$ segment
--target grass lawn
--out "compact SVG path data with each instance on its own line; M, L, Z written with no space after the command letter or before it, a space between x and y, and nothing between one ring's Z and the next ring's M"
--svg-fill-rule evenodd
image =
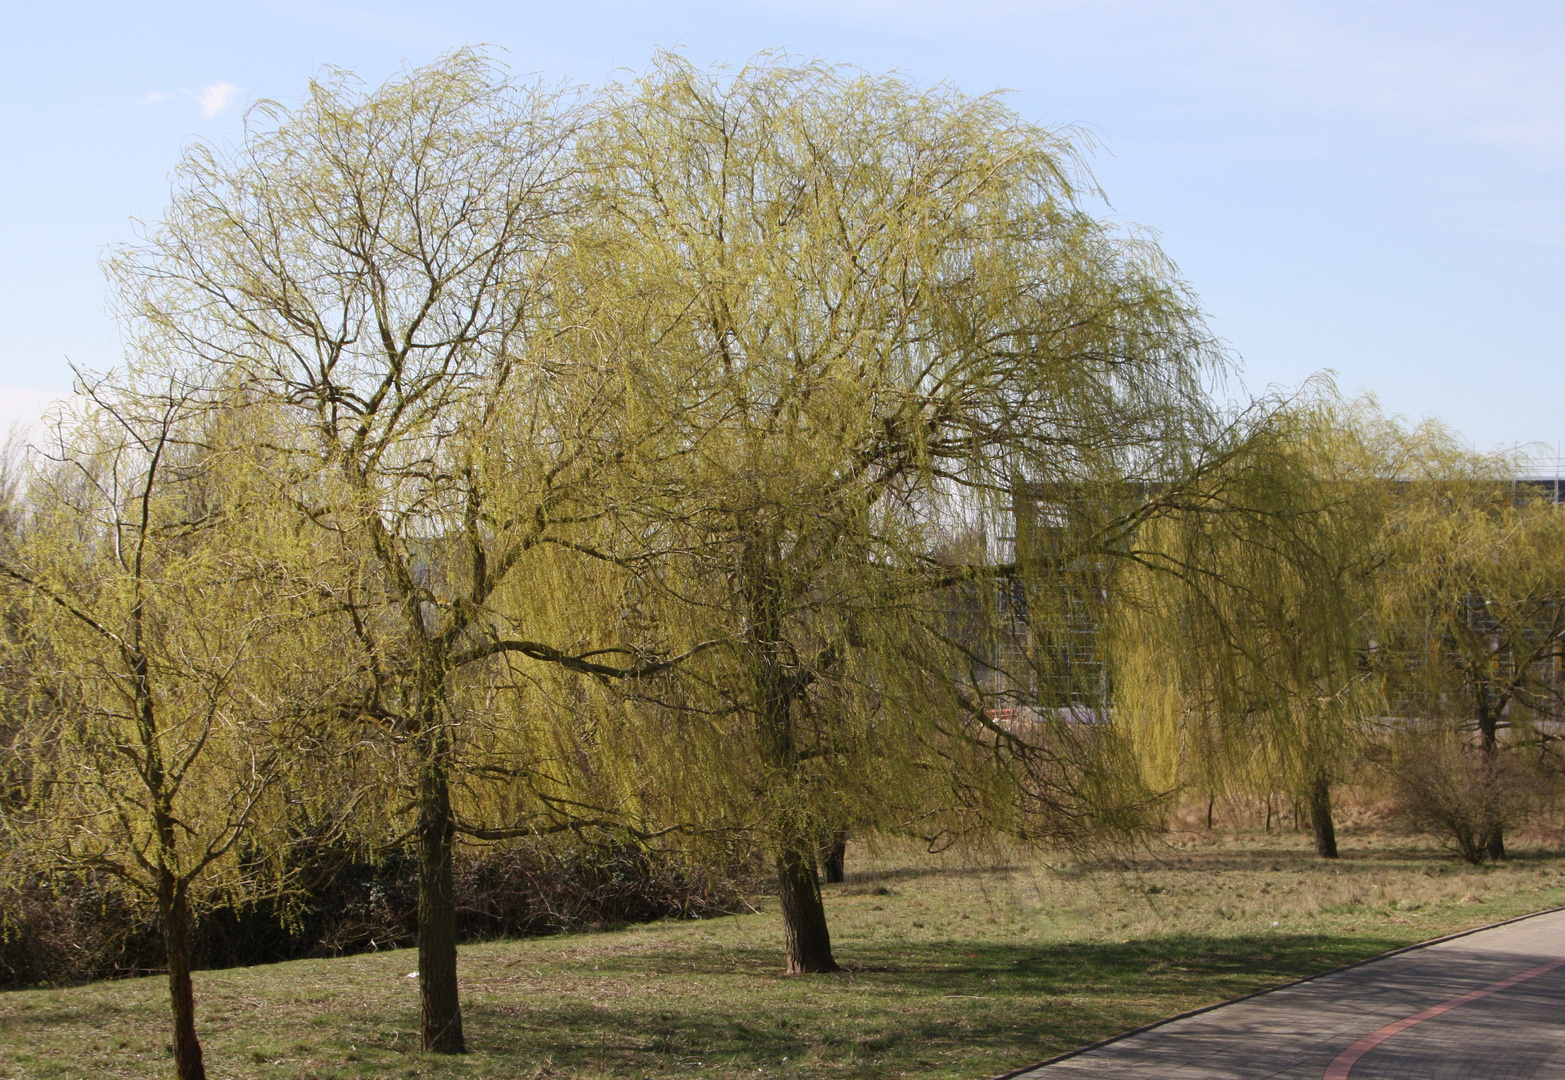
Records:
M1022 861L997 867L907 850L849 851L849 883L826 888L841 976L782 976L781 929L772 904L744 916L468 946L460 952L469 1055L447 1060L418 1053L415 952L405 951L196 974L198 1020L211 1076L300 1080L358 1077L501 1078L786 1077L988 1077L1180 1011L1315 973L1395 947L1565 903L1565 860L1526 851L1500 867L1473 869L1402 839L1347 836L1341 861L1313 860L1301 835L1212 837L1174 833L1167 846L1125 865L1062 868ZM169 1073L165 982L151 978L0 994L0 1078L164 1077Z

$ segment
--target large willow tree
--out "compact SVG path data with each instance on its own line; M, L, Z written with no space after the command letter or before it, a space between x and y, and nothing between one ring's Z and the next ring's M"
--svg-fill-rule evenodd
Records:
M638 720L616 726L647 774L683 778L661 792L670 814L748 830L772 852L780 884L789 971L818 972L836 968L812 858L823 837L845 820L935 834L962 812L1011 818L1082 796L1030 798L1018 780L1071 784L1068 770L1035 768L1064 727L1041 716L1030 739L997 722L953 607L965 582L984 594L1017 569L997 539L1009 534L1017 486L1109 485L1153 468L1202 416L1201 380L1217 359L1191 300L1154 244L1096 220L1085 207L1094 192L1071 134L1030 124L998 101L827 66L763 57L738 71L703 70L665 54L644 79L613 91L581 145L595 200L575 296L588 336L634 373L637 407L675 420L626 465L658 499L618 514L622 553L639 543L667 554L642 566L647 611L679 653L713 642L654 690L632 682L626 707ZM1074 513L1057 560L1100 551L1112 535L1111 514ZM687 761L723 761L720 773L690 777Z
M654 669L658 663L595 639L597 597L613 591L571 576L568 560L589 558L596 522L619 495L613 462L635 449L619 370L569 343L574 329L560 320L557 280L593 194L573 146L583 115L575 98L509 79L476 54L462 52L366 92L345 75L314 85L299 106L257 105L237 149L194 146L176 173L173 203L140 245L121 251L114 263L129 324L140 338L157 344L200 393L241 403L240 418L225 431L286 509L324 606L350 634L332 709L349 738L380 747L384 812L366 818L413 842L419 870L418 935L422 1041L427 1050L459 1053L465 1046L458 993L452 856L460 832L492 837L559 825L564 803L538 798L569 783L542 765L527 732L498 735L489 721L502 714L525 727L486 690L509 657L608 677Z

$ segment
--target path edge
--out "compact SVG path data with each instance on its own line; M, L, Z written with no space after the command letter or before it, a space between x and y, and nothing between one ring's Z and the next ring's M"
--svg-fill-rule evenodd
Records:
M1565 904L1532 912L1394 949L1322 972L1172 1015L999 1075L992 1080L1012 1080L1025 1074L1100 1048L1165 1025L1362 966L1378 962L1391 957L1544 915L1565 911Z

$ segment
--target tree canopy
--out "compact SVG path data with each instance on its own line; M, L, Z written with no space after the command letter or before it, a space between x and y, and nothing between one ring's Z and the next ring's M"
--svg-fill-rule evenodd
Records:
M5 648L27 656L0 820L32 864L98 866L159 899L166 924L182 1078L203 1075L179 930L199 886L244 887L301 830L416 852L422 1046L463 1050L452 861L459 846L565 831L761 852L777 873L791 973L836 968L814 861L846 829L918 836L933 846L995 834L1069 847L1154 826L1159 796L1178 789L1288 791L1311 806L1322 854L1333 854L1330 790L1348 775L1389 695L1465 689L1484 717L1558 688L1530 678L1559 651L1558 600L1532 575L1487 570L1498 545L1541 560L1557 520L1470 501L1456 514L1407 470L1440 456L1366 408L1347 408L1323 389L1230 417L1213 400L1229 363L1188 288L1150 234L1113 224L1103 212L1081 132L1028 122L1000 99L768 53L741 67L704 69L665 52L642 77L588 91L521 81L482 53L463 50L371 89L334 72L293 106L260 102L235 148L196 144L179 167L168 211L109 264L132 351L123 379L95 384L90 410L31 471L0 564L15 610ZM1417 623L1455 666L1417 666L1399 631ZM1388 577L1392 563L1441 575Z

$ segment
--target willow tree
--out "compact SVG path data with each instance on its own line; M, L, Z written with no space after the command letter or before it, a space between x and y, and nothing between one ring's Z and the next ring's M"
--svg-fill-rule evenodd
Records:
M0 576L14 604L24 607L28 666L24 692L13 708L14 731L0 763L9 793L0 811L9 870L27 875L89 875L154 905L160 918L172 1013L174 1065L180 1080L198 1080L206 1074L195 1026L189 935L194 911L214 897L229 903L278 884L278 857L289 816L278 791L288 743L306 734L281 693L300 657L279 642L284 625L303 616L311 590L253 554L272 519L246 509L228 464L208 451L203 410L176 389L157 396L113 394L101 385L89 389L82 414L60 425L54 445L27 476L19 534L0 557Z
M1369 410L1344 408L1329 396L1304 398L1237 424L1206 475L1162 503L1132 539L1128 571L1116 581L1112 620L1115 718L1134 739L1158 786L1170 789L1193 784L1206 791L1287 792L1309 812L1317 855L1337 857L1330 790L1355 761L1377 709L1379 684L1368 664L1376 590L1384 567L1383 528L1396 445Z
M274 490L286 495L327 598L356 644L340 658L357 680L336 705L339 716L383 747L387 806L412 806L408 830L417 853L422 1045L438 1053L464 1050L457 977L452 858L459 834L524 829L551 804L528 801L525 761L479 773L467 765L484 713L471 711L471 686L504 657L560 665L602 677L644 672L661 662L596 639L592 589L564 595L562 561L589 558L596 520L616 495L611 464L635 444L622 421L620 372L568 344L573 329L560 321L555 267L570 250L589 191L572 148L582 118L576 97L507 79L480 55L462 51L365 93L345 74L315 85L295 109L268 102L252 107L243 141L232 153L197 144L177 171L172 204L141 245L120 252L115 264L130 324L209 386L243 395L251 422L229 431L236 444L266 450L253 456ZM504 821L483 819L485 778L515 790Z
M1465 452L1448 433L1427 427L1408 436L1421 450L1399 477L1385 538L1389 571L1375 611L1377 669L1384 679L1397 716L1457 734L1461 755L1477 758L1462 780L1480 789L1504 784L1504 757L1527 746L1545 747L1549 722L1558 720L1565 705L1565 511L1548 496L1508 479L1515 462ZM1467 859L1504 858L1505 793L1474 790L1455 794L1478 811L1471 816L1472 835L1456 838Z
M996 99L764 55L738 71L702 70L666 53L643 80L615 89L581 147L598 199L572 316L633 372L637 407L674 419L646 453L625 460L660 502L618 515L616 528L667 555L646 566L647 602L678 652L716 641L641 702L643 762L727 759L721 775L693 777L679 814L735 823L762 839L778 869L789 972L823 972L836 968L812 859L823 837L846 820L910 829L985 793L998 797L1012 733L993 723L942 606L954 583L1000 579L1016 569L988 544L958 563L936 555L966 523L990 523L989 536L1008 532L1016 483L1124 478L1166 439L1185 437L1215 355L1191 300L1155 245L1096 220L1086 206L1095 193L1073 134L1028 123ZM1073 537L1084 548L1104 542L1100 532Z

